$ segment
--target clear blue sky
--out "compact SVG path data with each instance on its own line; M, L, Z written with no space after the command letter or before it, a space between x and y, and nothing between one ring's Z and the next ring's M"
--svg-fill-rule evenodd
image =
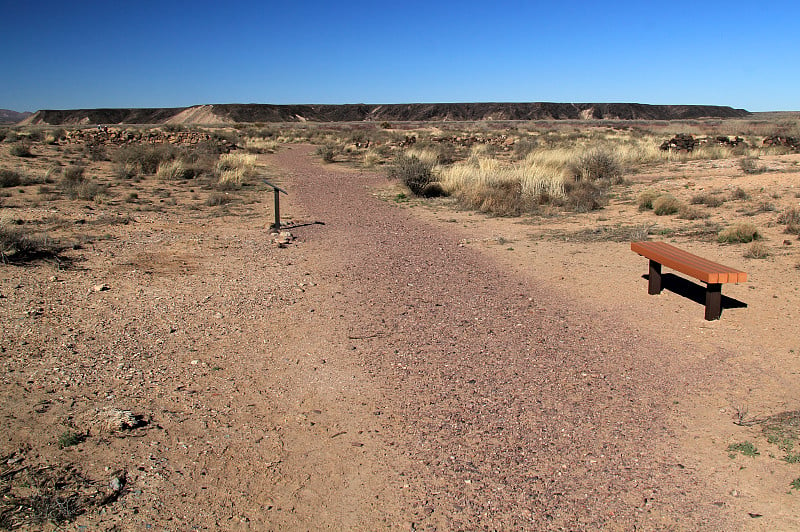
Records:
M753 111L800 110L800 1L570 1L436 0L296 1L79 1L0 0L0 107L19 111L112 107L178 107L210 103L399 103L422 102L620 102L728 105Z

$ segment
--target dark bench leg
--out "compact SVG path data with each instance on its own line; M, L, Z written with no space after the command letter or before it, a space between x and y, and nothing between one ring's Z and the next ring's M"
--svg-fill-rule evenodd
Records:
M649 277L648 293L651 295L655 295L660 293L662 289L662 283L661 264L650 259L649 264Z
M706 296L705 319L709 321L717 320L720 318L722 309L721 300L721 284L715 283L710 283L707 285Z

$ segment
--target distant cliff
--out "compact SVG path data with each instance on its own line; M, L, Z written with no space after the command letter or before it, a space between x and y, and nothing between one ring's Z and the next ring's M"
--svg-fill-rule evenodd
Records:
M267 122L443 121L530 120L604 120L667 120L708 118L733 118L749 116L749 111L722 106L684 105L653 105L629 103L559 103L538 102L534 103L455 103L375 105L371 104L315 105L223 104L176 108L40 110L25 120L24 124L74 125L83 124L159 124L164 123L209 124Z
M27 118L33 114L30 112L18 112L4 109L0 109L0 124L15 124Z

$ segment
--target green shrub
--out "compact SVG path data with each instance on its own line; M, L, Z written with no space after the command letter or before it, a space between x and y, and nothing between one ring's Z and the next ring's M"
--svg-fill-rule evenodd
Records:
M399 155L388 169L389 178L400 180L416 195L423 195L423 191L429 184L433 182L433 164L422 161L416 156Z
M655 199L652 203L653 210L656 215L668 215L678 213L684 205L678 199L671 195L667 194L662 194Z
M93 180L85 178L85 167L77 165L70 165L63 169L60 184L61 189L66 195L72 199L93 200L99 195L105 191L105 187Z
M752 223L738 223L721 231L718 236L718 242L723 243L748 243L761 238L761 236L756 228Z

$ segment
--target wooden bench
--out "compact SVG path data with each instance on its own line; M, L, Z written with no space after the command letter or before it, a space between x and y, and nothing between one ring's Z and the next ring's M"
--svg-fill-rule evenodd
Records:
M694 277L707 284L705 302L705 320L716 320L720 318L722 309L721 284L726 283L732 283L745 282L748 278L746 273L708 260L682 250L664 242L631 242L631 250L649 259L649 294L659 294L662 289L662 280L661 269L662 265L687 275Z

